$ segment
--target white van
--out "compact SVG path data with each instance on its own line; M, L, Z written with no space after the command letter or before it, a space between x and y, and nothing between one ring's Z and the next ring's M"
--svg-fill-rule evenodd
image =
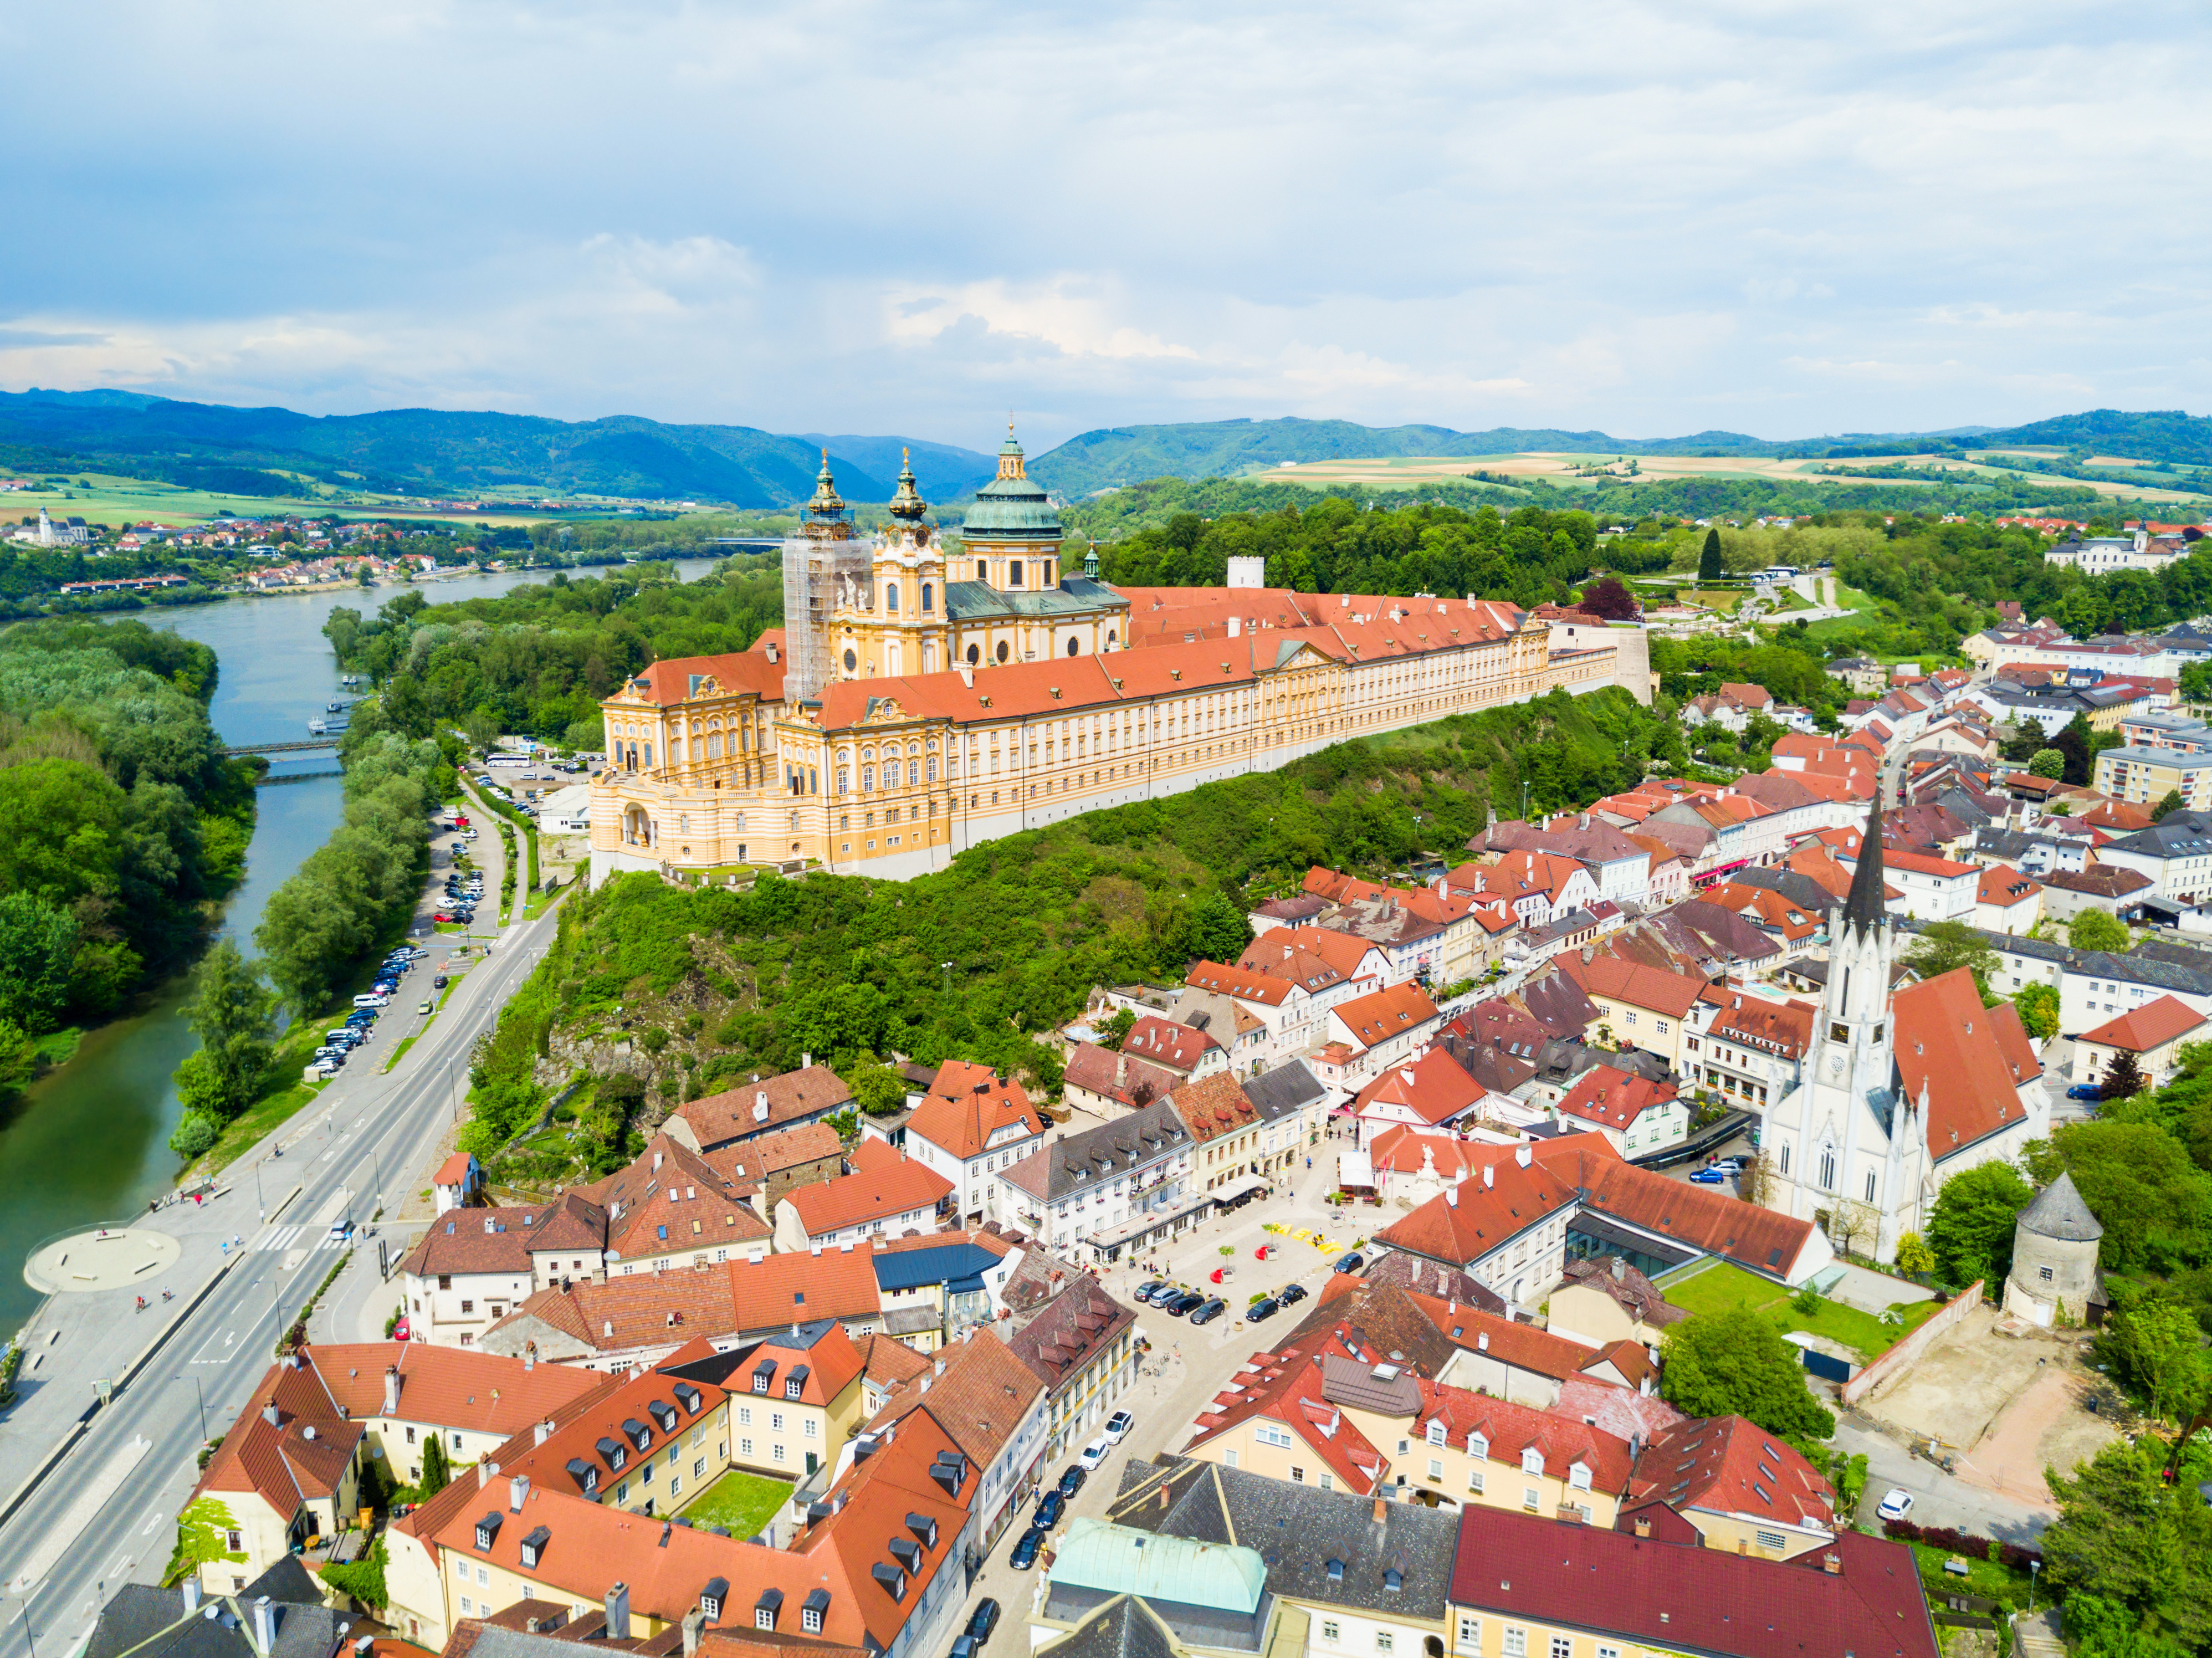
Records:
M358 995L353 999L353 1005L358 1009L380 1009L388 1005L390 998L382 994L371 993Z

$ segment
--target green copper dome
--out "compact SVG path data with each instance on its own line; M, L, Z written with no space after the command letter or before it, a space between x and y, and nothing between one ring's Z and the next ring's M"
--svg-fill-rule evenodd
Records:
M980 489L963 521L963 536L971 541L1060 541L1064 532L1045 489L1026 477L1024 451L1009 428L1009 435L1000 453L998 477Z

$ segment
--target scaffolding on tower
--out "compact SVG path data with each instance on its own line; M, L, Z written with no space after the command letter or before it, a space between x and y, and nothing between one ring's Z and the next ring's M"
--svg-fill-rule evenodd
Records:
M833 657L832 616L842 596L862 610L872 610L872 550L848 514L847 506L836 490L824 449L814 496L806 503L798 531L783 545L783 610L787 661L784 693L787 707L816 700L839 677Z

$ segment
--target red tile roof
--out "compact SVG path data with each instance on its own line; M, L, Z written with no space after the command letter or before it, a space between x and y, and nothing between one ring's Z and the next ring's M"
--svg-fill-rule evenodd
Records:
M945 1177L884 1139L865 1139L849 1158L851 1172L827 1181L793 1187L779 1201L791 1205L810 1237L818 1238L874 1220L888 1220L920 1210L931 1210L954 1189Z
M2076 1039L2141 1054L2149 1052L2206 1023L2205 1018L2169 993L2106 1022Z
M1638 1073L1622 1072L1601 1064L1585 1073L1559 1104L1559 1112L1608 1127L1626 1128L1645 1110L1674 1102L1678 1093L1673 1084L1657 1083Z
M1442 1049L1433 1049L1415 1060L1391 1067L1358 1095L1354 1108L1360 1112L1373 1105L1399 1106L1414 1113L1425 1122L1437 1125L1457 1115L1484 1098L1486 1090Z
M1562 1381L1586 1371L1601 1360L1600 1351L1534 1327L1490 1314L1470 1306L1409 1291L1409 1298L1426 1313L1444 1336L1460 1348L1478 1352L1508 1366Z
M1170 1096L1172 1107L1196 1144L1203 1145L1259 1121L1259 1113L1229 1072L1218 1072L1176 1089Z
M1417 983L1409 981L1335 1005L1329 1012L1350 1033L1351 1041L1361 1049L1370 1048L1437 1021L1439 1015L1434 1004Z
M908 1119L908 1131L964 1161L981 1156L1002 1129L1018 1131L998 1143L1015 1146L1043 1133L1043 1120L1018 1082L1000 1078L986 1067L948 1065L940 1069L924 1100Z
M1238 1000L1256 1002L1267 1006L1280 1005L1295 987L1290 981L1244 968L1203 961L1194 965L1186 975L1185 983L1190 987L1224 993Z
M817 1066L773 1076L682 1104L676 1114L694 1131L702 1151L711 1151L731 1141L752 1137L784 1126L800 1117L811 1118L839 1110L853 1102L851 1090L826 1066ZM766 1116L757 1116L761 1095L766 1095Z
M1306 981L1305 975L1290 971L1302 956L1319 960L1334 976L1328 982L1340 982L1374 969L1368 961L1370 954L1380 959L1381 952L1369 942L1352 935L1318 926L1273 929L1257 938L1239 957L1238 966L1303 983L1310 992L1323 987Z
M1936 1658L1939 1651L1912 1556L1904 1545L1849 1532L1836 1536L1832 1546L1781 1562L1538 1518L1473 1503L1462 1509L1450 1594L1451 1603L1488 1615L1549 1624L1638 1646L1747 1658ZM1834 1554L1839 1570L1823 1570L1827 1554Z
M1676 1510L1699 1509L1833 1533L1834 1489L1800 1454L1739 1415L1686 1420L1648 1442L1636 1461L1632 1490L1633 1499L1659 1498Z
M1930 1159L1936 1162L2022 1121L2027 1112L2017 1090L2040 1075L2039 1063L2011 1004L1984 1009L1968 969L1960 968L1899 991L1893 1003L1895 1060L1907 1102L1917 1106L1925 1094L1928 1102L1926 1133Z
M1195 1029L1156 1016L1147 1015L1138 1017L1121 1045L1121 1052L1150 1063L1188 1075L1200 1061L1207 1051L1219 1047L1212 1038Z
M1471 1451L1470 1438L1480 1436L1489 1460L1518 1465L1529 1448L1540 1451L1546 1475L1565 1481L1577 1462L1590 1470L1592 1489L1618 1497L1629 1489L1632 1464L1630 1442L1613 1434L1565 1415L1539 1410L1467 1389L1442 1386L1427 1378L1417 1379L1422 1404L1411 1437L1424 1439L1430 1422L1444 1424L1447 1444Z
M1560 969L1590 996L1601 996L1638 1008L1682 1018L1698 1000L1705 987L1704 981L1653 968L1632 963L1607 950L1601 950L1586 963L1573 951L1559 958Z

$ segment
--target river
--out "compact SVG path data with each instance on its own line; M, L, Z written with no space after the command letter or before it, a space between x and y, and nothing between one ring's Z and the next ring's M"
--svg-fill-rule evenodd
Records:
M39 1080L0 1125L0 1345L38 1303L18 1267L38 1242L56 1233L126 1218L173 1187L180 1164L166 1143L181 1113L171 1075L195 1042L179 1016L187 986L181 974L141 997L128 1013L88 1032L72 1060ZM346 604L367 613L396 595L392 588L252 598L134 614L216 650L220 677L210 714L217 733L233 745L306 739L307 720L347 694L321 627L333 609ZM326 840L341 817L342 779L326 775L263 786L244 879L225 909L222 929L247 948L269 895ZM507 572L425 584L433 603L500 593L544 573ZM276 756L272 776L327 763L327 756L302 762ZM676 568L684 580L712 568L712 561L682 560Z

